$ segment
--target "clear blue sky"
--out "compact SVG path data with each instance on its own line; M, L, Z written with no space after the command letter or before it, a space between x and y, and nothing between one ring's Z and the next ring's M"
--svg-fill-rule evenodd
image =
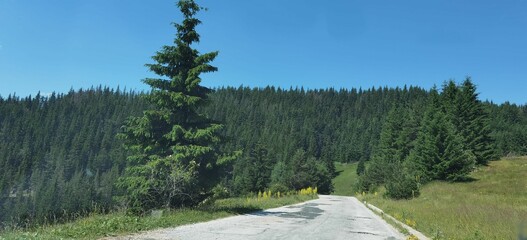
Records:
M325 1L299 0L222 1L216 0L198 0L199 4L210 9L198 16L204 23L198 28L203 40L196 47L202 52L220 50L220 55L214 63L220 72L204 75L203 84L210 87L221 86L302 86L309 88L339 88L416 85L429 88L449 79L460 81L470 74L478 87L482 100L488 99L498 103L509 101L520 104L527 104L527 0L438 0L364 1L342 0ZM163 45L172 43L175 31L170 23L182 20L173 0L146 0L100 0L80 1L58 0L0 0L0 95L4 97L14 92L21 96L37 93L66 92L71 88L77 89L100 85L140 90L148 89L140 80L153 75L144 67L144 63L152 63L151 56Z

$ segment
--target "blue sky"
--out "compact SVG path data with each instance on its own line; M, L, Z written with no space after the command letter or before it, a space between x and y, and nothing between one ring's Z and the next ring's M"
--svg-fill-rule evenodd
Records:
M202 52L219 50L220 54L214 64L219 68L219 72L203 75L203 84L210 87L221 86L268 86L318 88L368 88L374 86L394 86L415 85L429 88L449 79L460 81L470 74L477 85L482 100L488 99L498 103L509 101L520 104L527 102L527 0L465 0L360 1L348 0L318 1L308 0L267 0L231 1L203 0L197 2L210 10L199 15L204 24L197 28L203 39L196 47ZM101 85L139 90L149 89L140 80L152 75L143 64L152 62L150 57L164 45L172 43L175 31L170 22L179 22L181 18L174 1L114 0L69 1L64 0L0 0L0 95L4 97L13 92L22 97L40 91L44 94Z

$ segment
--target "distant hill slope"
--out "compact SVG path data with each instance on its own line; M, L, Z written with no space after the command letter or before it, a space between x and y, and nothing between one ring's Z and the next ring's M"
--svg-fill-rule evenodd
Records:
M126 165L125 159L128 153L122 146L122 142L115 137L127 117L140 114L149 107L139 93L129 92L100 87L47 96L19 97L11 95L0 99L0 228L4 222L17 222L22 224L45 223L53 219L68 220L95 210L106 211L116 207L115 196L120 194L114 183ZM268 187L275 164L289 161L298 150L304 150L306 155L327 164L330 174L333 161L352 163L361 160L368 160L376 148L384 119L395 103L404 103L416 111L417 119L422 115L428 96L428 91L418 87L390 88L305 90L301 88L297 89L230 87L213 90L210 96L211 104L199 110L206 115L225 124L223 147L227 152L244 149L244 155L235 162L225 183L233 194L259 190ZM485 103L486 109L491 119L490 127L496 140L496 148L501 155L527 154L527 106L519 106L507 103L500 105ZM264 168L252 163L251 150L259 146L267 155L261 163ZM352 194L348 188L343 195Z
M354 185L358 179L357 170L357 163L350 163L352 164L344 163L335 163L336 171L338 175L333 179L334 189L333 195L348 196L354 196L355 194L354 189Z
M527 170L527 157L514 157L492 162L486 167L481 167L470 175L476 180L470 182L460 183L435 182L423 187L420 197L412 200L398 201L384 199L381 193L377 196L369 194L361 198L379 207L393 216L411 224L415 223L417 229L434 239L517 239L522 224L527 224L527 179L525 174Z

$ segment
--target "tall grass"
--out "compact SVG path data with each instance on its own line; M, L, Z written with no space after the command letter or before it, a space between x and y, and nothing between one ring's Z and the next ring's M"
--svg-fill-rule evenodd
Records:
M433 239L517 239L520 232L521 225L527 223L527 156L517 158L508 158L493 162L486 167L481 167L471 174L475 181L460 183L434 182L424 186L421 190L421 196L417 199L396 201L383 198L382 190L376 197L373 193L358 197L375 205L400 220L413 223L417 229Z
M120 212L108 214L92 214L89 216L70 223L54 225L41 226L30 229L17 229L6 231L0 234L0 239L67 239L97 239L103 237L124 235L142 231L168 227L173 227L187 224L212 220L229 216L297 203L313 199L318 196L312 194L310 195L288 195L277 198L258 199L257 197L243 198L233 198L218 200L211 204L206 205L191 209L183 209L166 211L161 214L154 214L142 217L130 215Z

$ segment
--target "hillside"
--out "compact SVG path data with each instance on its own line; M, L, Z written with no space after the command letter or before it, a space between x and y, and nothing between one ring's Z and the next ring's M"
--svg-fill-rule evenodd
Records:
M408 200L389 200L384 198L380 195L368 194L361 198L379 207L391 215L415 225L418 230L435 239L517 239L521 225L526 223L527 219L527 178L524 177L527 170L527 157L517 157L515 158L505 158L499 161L493 161L486 167L481 167L471 174L473 181L462 183L434 182L423 187L419 198Z
M356 171L357 171L357 163L336 163L336 168L337 176L333 180L334 190L333 195L346 196L355 196L354 187L358 179Z
M66 94L53 94L48 97L38 96L22 98L14 96L0 99L0 216L0 223L11 221L25 224L58 222L86 215L95 210L106 212L118 206L114 197L122 193L113 185L125 166L126 151L122 147L122 142L116 136L128 116L138 115L148 107L141 94L122 92L100 87L93 89L71 91ZM281 162L287 164L299 150L304 152L303 160L316 161L321 168L329 168L323 180L333 172L332 161L352 163L361 160L368 160L377 146L383 122L394 103L404 103L416 111L417 119L423 114L429 92L418 87L326 90L283 89L271 87L259 89L241 87L217 89L210 94L211 103L199 111L225 125L223 147L226 151L243 150L243 154L228 170L230 175L223 181L232 196L253 192L269 187L275 166ZM505 103L501 105L485 103L499 155L527 154L527 107ZM254 155L256 149L261 149L262 156ZM335 181L336 192L341 191ZM255 161L259 164L249 164Z

